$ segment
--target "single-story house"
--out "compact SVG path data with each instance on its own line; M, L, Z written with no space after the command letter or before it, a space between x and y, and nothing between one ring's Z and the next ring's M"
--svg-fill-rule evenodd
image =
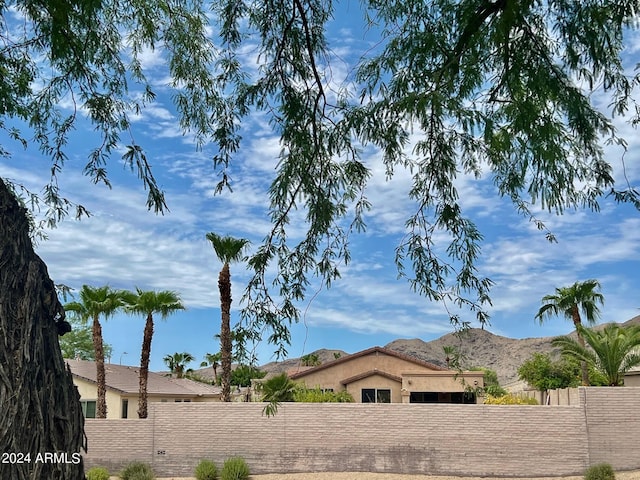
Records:
M345 390L351 394L356 402L369 403L479 403L474 390L484 387L482 371L460 371L449 370L411 356L377 346L326 363L312 368L305 368L298 371L289 372L290 379L299 382L303 382L307 387L335 391Z
M106 384L107 418L138 418L137 412L139 395L139 367L125 366L105 363ZM203 402L220 401L222 388L184 378L173 378L149 371L147 388L148 402ZM95 418L97 397L96 364L92 361L64 359L71 369L74 383L78 389L85 418ZM240 394L234 391L235 396Z

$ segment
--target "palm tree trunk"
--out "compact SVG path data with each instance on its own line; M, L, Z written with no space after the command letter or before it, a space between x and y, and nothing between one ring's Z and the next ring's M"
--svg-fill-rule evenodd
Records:
M572 311L572 317L574 325L576 329L578 343L584 348L586 347L585 341L582 335L578 329L578 327L582 325L581 320L579 313L578 307L579 306L575 305ZM581 369L582 385L585 386L590 386L588 367L585 361L580 362Z
M231 292L231 284L229 263L225 263L220 271L218 284L219 288L221 303L221 327L220 331L221 353L221 364L222 372L221 379L222 393L221 398L223 402L231 402L231 397L230 390L232 346L230 326L230 309L232 301Z
M139 377L139 391L138 414L139 418L147 418L148 414L147 395L148 378L151 344L154 330L152 314L148 314L144 330L142 347L141 352L141 357Z
M73 377L64 362L58 342L58 325L64 321L64 311L59 301L45 264L35 253L29 235L29 223L26 210L20 206L15 197L0 178L0 333L0 403L2 410L0 417L0 445L4 452L31 452L31 463L0 463L0 478L16 480L50 479L80 480L85 478L81 451L86 449L82 411L78 392L73 383ZM35 462L34 455L39 452L68 452L70 462Z
M103 346L102 331L98 316L96 315L93 320L92 333L94 347L95 351L96 373L97 391L96 414L96 418L106 418L107 414L106 395L106 377L104 361L104 351Z

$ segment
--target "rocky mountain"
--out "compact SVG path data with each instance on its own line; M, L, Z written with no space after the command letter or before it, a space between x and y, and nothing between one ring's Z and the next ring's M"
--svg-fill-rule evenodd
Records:
M557 356L555 349L551 344L552 337L514 339L493 334L486 330L473 328L462 334L456 334L452 333L428 342L418 339L400 339L389 342L385 347L404 354L413 356L437 365L446 366L444 346L454 346L462 356L461 364L463 368L478 367L490 368L496 372L501 385L507 385L518 380L517 371L520 365L535 353L550 353ZM300 359L296 358L280 362L273 362L265 365L260 368L273 373L285 371L300 366ZM334 360L334 352L343 356L348 354L342 351L322 349L312 353L316 353L322 363ZM637 316L621 325L640 324L640 316ZM595 328L602 328L602 324Z

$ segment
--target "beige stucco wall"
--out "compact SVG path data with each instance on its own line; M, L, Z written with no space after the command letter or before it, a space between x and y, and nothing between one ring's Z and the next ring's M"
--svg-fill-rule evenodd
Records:
M106 393L107 415L107 419L117 419L121 418L122 411L121 406L121 395L117 392L107 388ZM76 386L80 395L80 399L83 401L97 401L97 388L96 384L84 380L76 377L74 377L74 383ZM131 412L131 402L130 400L129 408L129 412Z
M465 372L457 376L447 371L434 371L432 372L413 372L403 373L402 388L411 391L418 392L422 391L441 392L462 392L470 388L483 387L483 372Z
M640 387L640 375L639 373L635 373L633 374L629 374L625 375L624 380L624 386L629 387Z
M402 401L401 392L401 383L380 375L371 375L371 376L358 380L349 384L346 389L352 396L356 402L362 402L362 389L387 389L391 391L391 403L399 403Z

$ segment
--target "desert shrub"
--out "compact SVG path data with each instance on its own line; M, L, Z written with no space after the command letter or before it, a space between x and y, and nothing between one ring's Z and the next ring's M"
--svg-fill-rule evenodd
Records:
M249 468L245 461L242 457L233 457L226 460L223 465L220 475L220 480L247 480L249 477Z
M345 403L354 402L352 395L346 391L332 392L334 391L323 390L319 388L307 388L303 386L296 387L293 398L295 402L322 403Z
M534 398L526 397L522 397L515 395L511 394L507 394L499 397L495 397L490 395L487 395L484 400L484 404L493 405L538 405L538 401Z
M209 460L201 460L197 466L194 473L196 480L217 480L218 476L218 472L215 463Z
M109 480L110 475L107 469L103 467L92 467L87 471L85 475L87 480Z
M611 465L607 463L601 463L592 466L587 469L584 476L584 480L615 480L615 474L613 469Z
M155 476L150 466L147 464L140 462L133 462L128 464L120 474L121 480L155 480Z

